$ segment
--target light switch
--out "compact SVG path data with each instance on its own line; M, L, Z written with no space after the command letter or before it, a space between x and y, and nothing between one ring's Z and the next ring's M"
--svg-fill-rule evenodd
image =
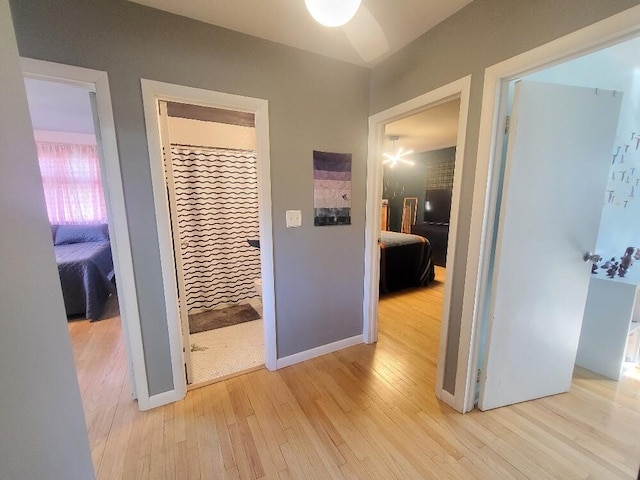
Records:
M302 216L300 210L286 210L286 227L289 228L302 227Z

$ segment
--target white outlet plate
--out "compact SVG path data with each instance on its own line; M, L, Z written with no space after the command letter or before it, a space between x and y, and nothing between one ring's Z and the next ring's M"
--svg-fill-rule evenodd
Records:
M286 228L296 228L302 226L302 215L300 210L286 210Z

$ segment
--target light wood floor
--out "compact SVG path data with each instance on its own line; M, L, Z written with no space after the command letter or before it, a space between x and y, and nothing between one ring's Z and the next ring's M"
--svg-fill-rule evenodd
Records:
M118 319L92 323L80 322L71 324L96 472L99 479L346 479L503 479L633 479L637 475L640 458L640 382L631 379L618 383L599 378L585 371L577 371L571 393L486 412L461 415L435 399L433 394L440 310L443 283L431 287L387 297L380 302L380 334L377 346L360 345L275 372L261 370L187 393L186 400L142 414L131 401Z

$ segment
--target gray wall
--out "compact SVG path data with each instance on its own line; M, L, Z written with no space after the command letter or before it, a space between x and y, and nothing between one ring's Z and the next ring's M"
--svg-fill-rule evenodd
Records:
M150 394L157 394L173 388L150 172L140 84L142 78L260 98L269 100L275 259L275 272L278 354L282 357L362 333L365 179L369 77L369 70L120 0L87 1L83 0L11 0L19 49L22 56L108 71L112 97L130 231ZM313 228L313 190L312 149L353 153L353 185L352 226ZM302 209L303 228L285 229L285 209Z
M450 277L453 282L452 301L445 379L445 389L453 394L456 369L468 241L483 84L485 68L555 39L640 3L636 0L476 0L466 7L373 69L371 76L370 114L374 114L472 73L470 108L468 122L457 241L455 248L457 262L456 269Z
M157 394L172 389L168 340L140 86L140 77L149 79L268 99L270 107L278 357L282 357L361 333L367 116L472 73L473 77L456 251L459 262L452 276L454 284L447 372L447 390L453 391L466 258L484 69L488 66L580 28L638 3L633 0L590 0L587 7L585 0L477 0L371 71L120 0L11 0L20 55L103 70L109 74L129 221L150 393ZM312 176L311 153L312 149L354 153L352 226L344 227L312 227ZM302 209L305 225L299 229L284 229L284 210Z
M93 470L79 389L74 367L65 314L46 211L26 99L26 95L10 18L8 0L0 0L0 133L0 227L0 306L0 479L56 479L83 480L93 478Z

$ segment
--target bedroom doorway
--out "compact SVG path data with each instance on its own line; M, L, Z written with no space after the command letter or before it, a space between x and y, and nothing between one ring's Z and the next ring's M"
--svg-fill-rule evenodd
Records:
M101 72L85 70L79 73L74 67L23 59L24 80L49 220L52 224L51 237L58 266L60 285L68 320L68 327L89 440L94 457L94 468L99 469L100 440L108 433L118 404L128 404L141 394L140 409L144 406L145 391L137 388L129 341L130 335L127 322L137 315L137 307L131 305L131 298L135 299L127 247L122 247L122 219L123 209L113 208L118 202L118 182L108 182L113 176L113 159L117 157L110 138L102 143L103 130L109 130L109 117L105 112L104 94L108 96ZM97 122L97 112L101 113L102 123ZM121 294L119 300L116 283ZM97 94L101 99L98 107Z
M640 298L633 287L640 284L640 272L637 267L640 256L640 229L636 220L640 214L640 207L635 193L640 183L640 136L638 132L637 101L640 91L637 75L640 64L635 54L640 47L640 37L636 37L522 77L523 80L588 88L598 88L618 92L622 98L617 130L607 177L595 249L604 258L593 263L576 359L576 365L618 381L625 376L640 378ZM510 105L516 80L509 83ZM609 319L605 327L599 320L603 314Z
M410 332L418 341L426 363L423 367L435 389L436 365L446 275L447 242L450 224L451 202L454 179L460 100L455 98L384 125L382 203L388 206L385 220L380 227L380 295L378 303L378 339L397 338L403 333Z
M67 316L70 322L86 320L94 322L119 317L119 310L113 262L109 237L109 222L101 173L100 148L97 141L92 103L91 92L83 88L35 78L24 78L49 220L52 228L52 238L59 266L62 289ZM82 262L87 260L99 267L91 273ZM81 271L87 275L80 278Z
M276 369L275 314L270 188L267 101L163 83L142 79L142 85L163 275L176 394L180 399L186 392L188 383L198 387L259 368Z
M505 152L495 152L496 171L506 171L494 185L496 192L495 214L501 216L490 252L493 274L488 277L484 302L489 302L478 328L479 341L478 366L492 378L500 378L500 396L482 374L478 399L479 409L486 409L568 391L576 378L583 378L585 369L619 382L627 372L637 376L638 346L636 333L640 300L635 296L640 274L633 265L640 236L636 221L640 207L635 201L640 161L636 99L640 91L637 75L639 65L635 54L640 44L638 36L543 68L539 66L503 81L501 113L511 118ZM544 238L554 249L545 259L543 275L558 282L555 287L548 279L542 288L538 282L528 286L525 280L517 286L527 298L521 300L509 295L497 272L503 272L511 233L505 220L510 207L520 223L541 224L532 217L540 213L547 229L571 240L568 246L544 233ZM554 205L545 209L542 201L536 202L535 212L526 211L513 197L522 150L518 149L527 135L527 125L535 126L535 134L543 135L543 125L551 127L538 144L554 145L554 155L564 148L580 159L580 183L567 181L571 161L563 156L552 164L553 178L546 174L544 183L535 182L533 173L529 171L525 183L538 186L531 196L553 198ZM496 365L510 363L503 359L496 362L497 355L503 350L498 342L507 340L510 345L521 345L514 350L534 362L519 362L517 375L496 371ZM567 222L560 222L559 228L551 228L553 206L561 204L564 212L571 212L570 202L579 204L579 210L570 214L573 224L588 228L578 232ZM579 153L573 144L563 145L574 133L564 125L580 125L576 119L587 119L593 131L584 134L585 126L580 127L580 145L589 145L585 153ZM509 316L509 338L501 337L503 300L505 295L521 313ZM531 258L539 258L539 231L530 236L534 248L525 247ZM519 382L523 367L529 374L526 378L536 378L536 368L545 373L538 382L528 380L525 389ZM525 262L518 262L518 268L528 272L528 279L541 278ZM545 332L544 341L536 341L530 330L532 325ZM550 109L559 102L547 99L558 94L564 107L562 114ZM556 193L553 181L558 181L569 198L563 200ZM583 198L586 181L598 182L589 189L588 202ZM543 362L552 359L554 375L548 375ZM538 100L527 106L528 98L542 94L546 97L544 102ZM572 96L582 95L578 105L569 108ZM600 255L584 259L582 250L595 252ZM546 105L550 114L538 111L536 103ZM536 157L553 159L538 148ZM559 290L563 292L559 300L551 293ZM599 151L598 156L589 163L589 156ZM544 323L548 319L559 332ZM527 300L535 304L525 309ZM558 252L561 261L552 258ZM553 136L561 132L561 139ZM595 175L589 172L599 168Z
M433 374L435 394L461 412L463 403L450 384L455 383L458 366L447 355L447 336L451 304L452 274L447 278L446 272L455 272L455 243L470 82L467 77L370 117L369 156L368 160L365 262L364 336L367 343L377 342L379 334L392 334L396 327L390 319L396 318L407 324L395 333L410 331L423 336L426 348L431 352L431 363L437 364ZM442 129L447 124L448 140L444 140ZM427 122L429 116L448 120ZM426 139L432 140L431 146L423 146ZM414 234L407 237L400 232L408 232Z
M118 287L118 299L125 364L123 370L129 379L129 398L138 401L138 409L146 410L152 407L149 396L139 317L137 291L134 277L132 257L122 181L108 79L106 72L28 58L21 58L22 71L25 78L44 80L57 84L77 87L83 89L90 96L93 124L98 148L102 184L109 223L109 235L116 283Z

